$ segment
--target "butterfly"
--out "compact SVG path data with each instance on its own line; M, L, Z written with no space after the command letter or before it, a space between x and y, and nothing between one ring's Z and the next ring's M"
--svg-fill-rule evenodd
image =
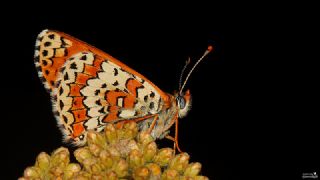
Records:
M154 139L165 137L174 141L174 145L180 151L177 134L178 126L178 118L184 117L190 109L191 103L191 95L189 90L182 92L184 86L191 73L189 73L182 87L181 84L181 74L179 91L172 95L164 92L149 80L139 73L108 54L90 45L67 34L58 31L48 30L43 30L37 37L35 48L34 62L38 72L38 75L51 96L54 114L63 136L64 141L80 146L86 144L86 135L88 130L102 131L107 123L115 123L122 124L129 121L136 121L140 130L148 130ZM174 123L176 126L176 133L175 137L169 136L169 129ZM210 45L204 54L193 68L213 49Z

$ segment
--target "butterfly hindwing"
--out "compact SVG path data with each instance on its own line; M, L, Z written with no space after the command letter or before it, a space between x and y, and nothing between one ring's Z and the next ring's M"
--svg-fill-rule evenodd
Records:
M107 123L146 117L160 112L167 97L163 92L143 76L109 55L83 42L63 33L45 30L39 36L36 44L37 48L35 55L35 64L39 71L39 76L43 79L45 86L51 93L55 114L62 131L66 140L72 140L74 144L79 145L85 142L86 131L91 129L99 131L103 129L106 123Z

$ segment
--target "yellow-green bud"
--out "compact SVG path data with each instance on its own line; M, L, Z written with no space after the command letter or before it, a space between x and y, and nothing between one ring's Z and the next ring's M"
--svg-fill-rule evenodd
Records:
M84 163L82 162L86 159L92 158L93 156L90 151L88 147L82 147L84 148L80 148L74 151L74 155L78 162L79 161L80 163Z
M118 180L118 177L116 173L112 171L110 171L106 173L105 178L105 179L110 180Z
M164 171L161 178L163 180L179 180L179 175L178 171L177 171L173 169L168 169Z
M169 168L174 169L181 173L184 172L185 169L188 165L189 159L189 155L186 153L182 153L177 155L170 161L169 166Z
M169 161L172 159L173 155L173 149L169 148L163 148L159 150L157 154L156 154L154 158L154 162L155 162L161 166L165 166L168 165Z
M149 179L150 172L148 168L144 167L139 167L135 169L133 173L133 179L138 180L145 180Z
M36 179L41 177L41 172L40 174L41 170L37 167L29 167L27 168L26 168L24 172L24 176L25 178Z
M114 171L118 176L118 177L122 178L120 177L125 177L128 173L128 168L129 168L128 164L124 159L120 159L117 163L115 163L112 169L114 170Z
M160 166L154 163L150 163L145 166L150 170L151 174L151 177L155 177L153 178L159 177L159 179L161 174L161 170Z
M39 167L42 171L46 171L49 167L50 163L50 157L47 153L43 152L41 152L37 157L36 164L35 166Z
M65 168L64 173L64 179L69 179L71 178L76 174L81 171L81 169L80 165L75 163L72 163L70 164Z
M152 142L148 144L143 148L143 156L146 162L148 162L152 161L152 160L156 154L157 152L157 146L155 142Z
M144 146L153 141L154 141L154 140L150 134L150 133L147 132L147 131L143 131L139 133L138 136L138 142Z
M50 162L50 166L53 167L58 167L62 168L62 169L66 167L67 163L68 165L70 161L69 156L69 150L67 148L61 147L59 148L52 153ZM57 171L59 170L54 170Z
M116 142L118 139L117 132L114 126L115 125L109 124L107 124L105 128L105 134L108 142L112 144Z
M143 156L139 150L132 150L129 154L128 158L129 166L129 167L133 169L141 166L145 163L144 162Z
M198 175L201 169L201 164L197 162L195 163L190 163L185 170L184 174L185 176L194 177Z
M105 150L101 151L101 152L99 156L101 161L101 163L104 167L106 169L111 168L113 164L113 161L111 156L109 152Z

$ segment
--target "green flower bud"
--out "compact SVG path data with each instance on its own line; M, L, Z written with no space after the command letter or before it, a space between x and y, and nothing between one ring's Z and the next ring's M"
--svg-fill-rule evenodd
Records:
M94 157L93 156L90 151L88 147L82 147L84 148L80 148L74 151L74 155L78 162L79 161L81 163L83 163L84 160L90 158Z
M89 147L93 144L97 146L102 149L103 148L105 148L107 144L106 141L105 136L102 135L102 134L95 131L89 131L87 134L87 140Z
M135 169L133 175L133 179L138 180L145 180L149 179L150 174L150 170L148 168L144 167L139 167Z
M109 124L107 124L105 130L105 134L108 142L112 144L116 142L118 139L117 131L116 130L114 126L115 125Z
M179 175L178 171L177 171L173 169L168 169L164 171L161 178L163 180L179 180Z
M75 163L72 163L70 164L65 168L64 173L64 179L69 179L71 178L76 174L81 171L81 169L80 165Z
M117 176L121 178L122 177L124 177L128 175L128 171L129 167L127 162L123 159L120 159L117 163L116 162L112 168L113 170L117 175Z
M107 150L102 150L104 151L101 151L100 155L99 155L101 163L104 167L104 169L108 169L112 167L113 163L113 161L111 155Z
M128 159L129 167L133 169L134 169L143 165L144 163L144 161L143 156L139 150L132 150L129 154Z
M150 170L151 174L151 178L152 177L155 179L157 179L157 177L160 178L161 172L161 167L158 165L154 163L150 163L145 166Z
M118 177L116 173L112 171L108 172L107 172L104 179L111 180L118 180Z
M154 140L150 134L150 133L147 132L147 131L143 131L139 133L138 136L138 142L144 146L148 144L153 141L154 141Z
M30 179L34 179L41 178L41 172L40 168L36 167L29 167L25 169L24 173L24 177L28 179L28 178Z
M173 149L169 148L163 148L159 150L157 154L156 154L154 158L154 162L160 165L161 166L167 166L169 162L173 157Z
M170 169L174 169L181 173L184 172L185 169L188 165L189 159L189 155L186 153L182 153L177 155L170 161L169 166Z
M37 157L36 164L35 166L39 167L42 171L46 171L49 167L50 163L50 157L47 153L43 152L41 152Z
M148 144L143 148L143 156L146 162L151 162L155 155L156 155L157 151L157 146L155 142L152 142Z
M184 173L185 176L194 177L198 175L201 169L201 164L197 162L195 163L190 163L187 167Z

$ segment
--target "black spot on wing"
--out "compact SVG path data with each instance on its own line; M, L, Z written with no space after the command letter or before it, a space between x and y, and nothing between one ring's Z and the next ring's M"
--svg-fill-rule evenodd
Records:
M41 61L43 66L46 66L48 64L46 60L43 60Z
M114 68L114 76L117 76L118 75L118 71L117 68Z
M77 64L74 62L70 64L70 69L75 69L76 71L77 67Z
M96 96L99 95L100 91L98 88L96 91L95 89L95 94Z
M150 97L153 98L155 97L155 93L152 91L151 90Z
M87 57L88 56L84 55L79 59L82 60L87 60Z
M62 95L64 91L62 87L59 89L59 95Z
M45 70L45 74L48 75L49 75L49 70Z
M66 47L67 44L64 39L66 38L60 37L61 42L61 44L62 42L61 47Z
M42 54L45 58L48 54L48 51L47 50L43 50L42 53Z
M147 102L148 100L148 95L144 96L144 102Z
M107 86L107 84L105 83L101 85L101 88L106 88Z
M48 37L51 39L54 39L55 37L55 35L54 34L50 34Z
M50 81L51 86L54 86L55 84L55 82L54 81Z
M102 105L100 99L98 99L95 103L100 106Z
M150 110L151 109L154 109L154 102L151 102L149 105Z
M69 78L68 73L65 73L64 78L64 80L69 80Z
M99 110L97 111L100 113L104 113L105 111L104 112L104 107L103 107Z
M120 85L119 84L117 80L111 85L116 86Z
M64 104L62 100L60 100L59 105L60 109L62 110L64 106Z
M62 117L65 123L67 124L68 122L68 120L66 116L62 115Z
M45 42L44 45L46 47L51 46L51 42L47 41L49 42Z

